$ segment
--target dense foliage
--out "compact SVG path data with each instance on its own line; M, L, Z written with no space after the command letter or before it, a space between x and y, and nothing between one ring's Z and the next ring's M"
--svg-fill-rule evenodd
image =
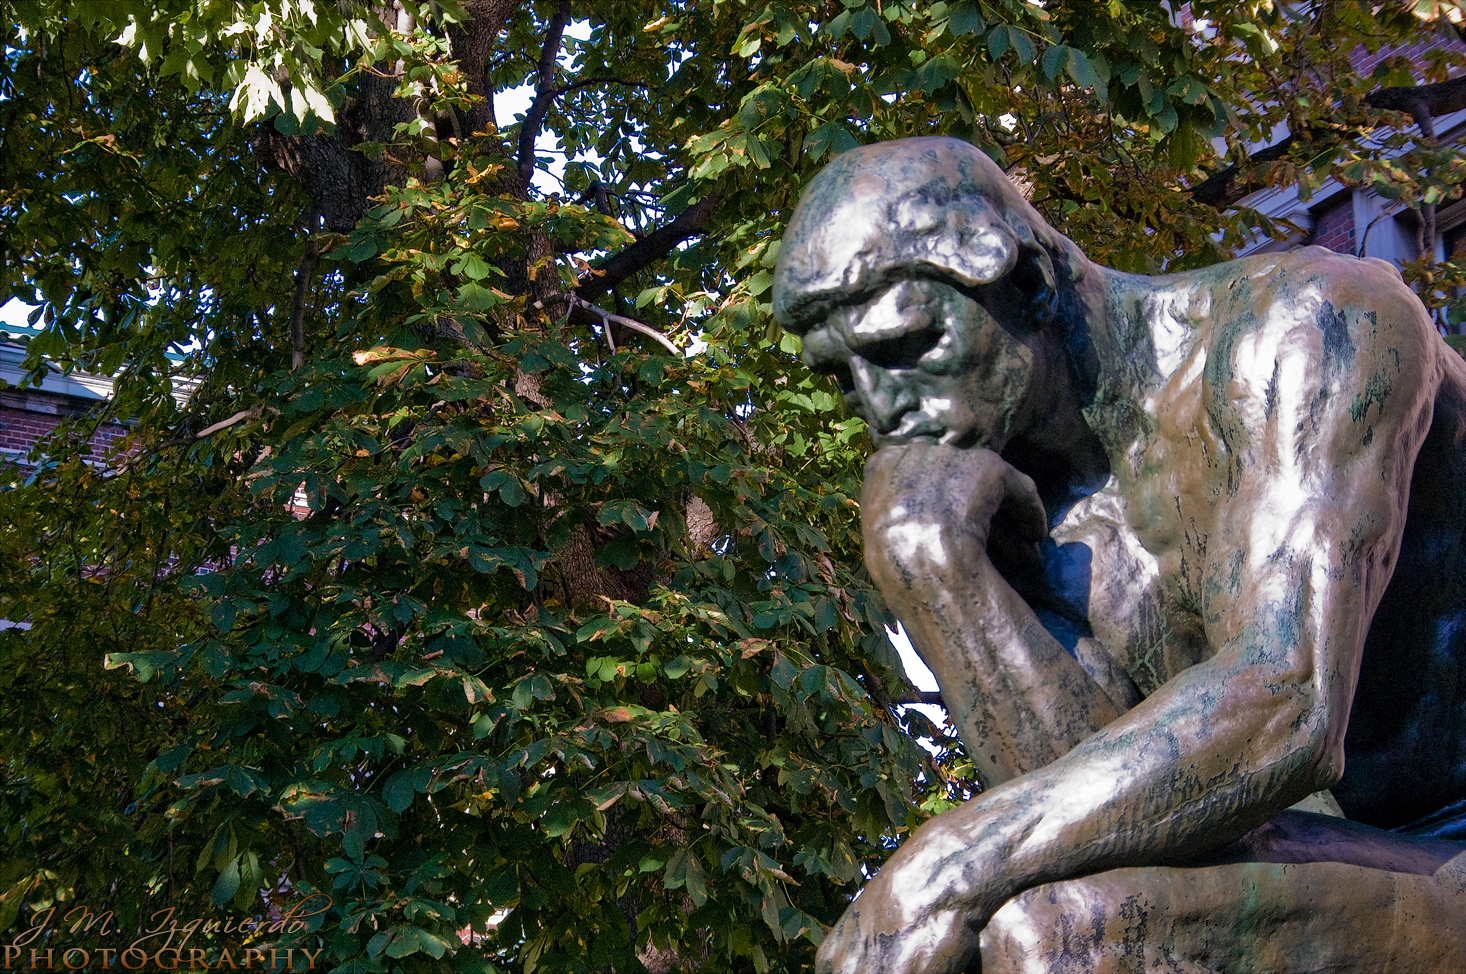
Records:
M0 245L7 292L36 307L30 363L116 376L110 410L65 423L0 490L0 617L30 624L0 632L0 929L25 929L54 905L112 909L129 928L166 903L187 917L281 912L315 889L334 906L270 945L321 948L337 970L801 969L858 884L908 828L974 787L944 730L892 704L910 694L883 627L890 620L860 566L858 500L865 431L767 314L778 237L805 181L836 153L863 142L936 132L971 139L1010 169L1042 211L1101 261L1142 272L1220 260L1247 233L1275 230L1199 187L1277 183L1366 182L1419 211L1458 194L1464 170L1456 149L1399 134L1368 139L1401 115L1370 107L1370 91L1445 79L1449 54L1418 70L1399 58L1361 79L1348 55L1449 27L1440 4L1192 2L1199 24L1122 0L447 2L45 0L19 8L0 59ZM1412 273L1434 308L1450 305L1457 266L1422 262ZM492 95L528 81L538 96L522 121L493 117ZM132 424L120 452L90 456L89 431L109 415ZM1249 164L1247 153L1283 123L1295 136L1287 152ZM553 142L564 152L563 188L549 186ZM211 953L240 940L197 932ZM936 759L912 735L938 739Z

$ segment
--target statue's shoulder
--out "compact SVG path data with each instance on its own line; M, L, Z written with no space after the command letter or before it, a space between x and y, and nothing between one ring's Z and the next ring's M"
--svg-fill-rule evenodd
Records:
M1260 424L1275 416L1274 407L1292 403L1316 427L1317 411L1332 402L1349 414L1392 414L1408 422L1439 381L1439 353L1443 346L1423 306L1392 265L1380 260L1338 254L1317 246L1283 253L1258 255L1214 267L1208 290L1212 297L1213 329L1208 349L1206 376L1212 392L1210 407L1215 414L1249 413L1245 403L1263 403ZM1385 395L1386 390L1411 390L1409 395Z
M1384 343L1400 351L1417 349L1424 353L1433 352L1439 343L1428 313L1394 265L1374 258L1358 258L1314 245L1282 253L1255 255L1212 268L1211 291L1224 328L1241 335L1271 333L1276 339L1293 332L1295 337L1314 336L1319 340L1287 344L1293 350L1313 348L1318 355L1333 358L1342 352L1344 345L1359 349Z
M1412 324L1429 327L1429 319L1418 299L1404 282L1399 270L1394 265L1379 259L1341 254L1320 246L1309 246L1277 254L1264 254L1242 259L1223 266L1237 268L1231 276L1248 280L1254 301L1274 314L1295 307L1303 310L1322 300L1337 309L1352 308L1362 312L1388 311L1412 320Z

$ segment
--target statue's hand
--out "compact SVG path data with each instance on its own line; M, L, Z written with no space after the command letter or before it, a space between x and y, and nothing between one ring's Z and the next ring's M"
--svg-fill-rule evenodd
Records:
M973 577L986 565L990 544L1005 575L1037 563L1037 543L1048 534L1044 508L1032 480L991 451L918 443L879 449L867 462L862 504L862 520L867 566L886 598L899 600L906 591L918 598L952 587L960 579Z
M909 837L869 883L824 940L817 955L817 974L956 974L978 968L981 929L1007 898L1012 887L1005 873L1004 853L1012 844L1000 808L986 808L982 797L929 821Z
M816 974L958 974L978 968L981 925L971 927L969 918L961 911L949 909L935 912L922 920L899 929L882 922L876 912L891 908L894 890L878 888L874 881L866 886L856 907L848 909L820 946L816 960Z

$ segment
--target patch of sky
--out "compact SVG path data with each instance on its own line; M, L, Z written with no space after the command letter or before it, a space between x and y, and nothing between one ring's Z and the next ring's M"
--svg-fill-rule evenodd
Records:
M496 92L493 96L494 115L502 127L511 122L522 122L534 101L536 93L535 82L527 82L517 87ZM565 172L568 160L564 149L558 141L553 148L536 145L536 157L547 157L547 168L537 168L531 181L532 187L544 195L563 192ZM589 41L592 31L591 25L585 21L574 21L565 28L564 38L576 42ZM574 44L567 44L561 51L558 58L560 66L566 70L572 67ZM597 166L602 160L591 151L582 162ZM542 130L540 140L545 140L549 132Z
M896 649L909 681L916 690L927 692L934 692L940 689L933 674L916 652L904 630L899 623L896 628L887 630L893 645ZM933 724L940 726L947 722L946 708L938 704L919 703L903 705L902 710L915 710L926 716ZM936 754L939 750L930 738L921 738L917 741L930 752Z
M30 331L30 327L27 322L27 316L34 309L17 298L12 298L3 305L0 305L0 329L9 329Z

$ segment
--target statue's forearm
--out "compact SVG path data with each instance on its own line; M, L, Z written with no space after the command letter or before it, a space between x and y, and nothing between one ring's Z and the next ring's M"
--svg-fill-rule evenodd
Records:
M1200 664L1051 764L982 796L938 823L964 851L953 856L947 869L953 892L963 884L990 909L1031 886L1117 866L1183 861L1235 839L1289 805L1327 784L1317 759L1322 713L1305 695L1270 693L1266 667ZM1237 693L1207 692L1228 683Z
M885 593L914 643L939 682L948 709L986 786L990 787L1049 764L1122 713L1079 664L1045 629L1034 613L984 556L975 571L965 572L947 586L922 598L898 583Z

